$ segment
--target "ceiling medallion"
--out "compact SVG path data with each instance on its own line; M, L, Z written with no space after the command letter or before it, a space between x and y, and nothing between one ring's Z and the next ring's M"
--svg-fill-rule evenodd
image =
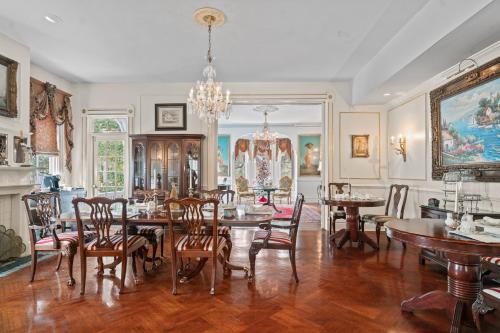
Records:
M201 81L197 81L195 87L191 88L187 102L189 112L193 114L197 114L201 119L205 119L209 125L223 116L228 120L230 113L230 107L231 103L229 90L226 90L225 97L222 91L222 82L215 82L216 72L212 63L213 59L211 38L212 28L222 26L225 21L225 16L222 11L212 8L199 8L194 14L194 18L199 24L208 28L208 46L207 59L208 63L203 72L203 77Z

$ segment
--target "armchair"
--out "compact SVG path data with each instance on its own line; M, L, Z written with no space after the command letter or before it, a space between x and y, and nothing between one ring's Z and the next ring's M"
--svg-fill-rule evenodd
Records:
M238 201L239 204L243 198L249 198L253 199L253 203L255 203L255 193L249 189L249 183L248 179L247 179L242 176L240 176L240 177L236 179L237 197Z
M273 202L276 202L276 199L280 199L280 203L284 197L289 205L291 202L291 195L292 183L293 183L291 178L287 176L283 176L279 181L279 190L275 191L273 195Z
M250 283L254 282L255 276L255 265L256 255L263 249L288 250L293 273L296 282L298 283L299 281L296 269L295 255L296 249L296 241L304 199L304 195L300 193L296 198L293 214L289 224L285 225L264 223L259 225L260 230L256 231L249 251L250 267L249 281ZM288 230L288 232L273 230L274 229L283 229Z

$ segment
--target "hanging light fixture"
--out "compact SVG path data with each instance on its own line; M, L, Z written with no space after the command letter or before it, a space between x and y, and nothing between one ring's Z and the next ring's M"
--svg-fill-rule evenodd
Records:
M275 142L278 136L277 132L272 133L269 127L268 120L267 121L268 114L274 112L278 111L278 107L271 105L262 105L254 108L254 111L259 112L264 114L264 121L262 131L260 132L257 130L253 135L253 139L256 140L270 141L271 143Z
M188 98L188 110L193 114L197 114L201 119L205 119L209 125L223 116L228 120L230 113L230 107L231 103L229 89L224 95L222 91L222 83L215 81L216 71L212 63L213 60L211 35L213 27L217 27L223 25L225 21L224 13L219 10L212 8L201 8L196 11L194 15L195 20L202 25L208 28L208 46L207 59L208 63L203 72L203 77L201 81L197 81L196 86L191 89Z

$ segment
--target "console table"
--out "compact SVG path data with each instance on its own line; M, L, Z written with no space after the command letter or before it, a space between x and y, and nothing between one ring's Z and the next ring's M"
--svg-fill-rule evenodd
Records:
M424 265L426 260L429 260L442 266L446 268L448 261L446 257L446 253L439 251L428 249L423 248L421 251L419 260L420 264ZM426 205L421 205L421 218L446 219L447 213L449 212L453 212L453 210L439 207L435 207ZM484 210L474 210L468 213L472 215L474 220L481 219L485 216L488 216L494 218L500 218L500 212L496 212ZM459 218L465 213L460 211Z

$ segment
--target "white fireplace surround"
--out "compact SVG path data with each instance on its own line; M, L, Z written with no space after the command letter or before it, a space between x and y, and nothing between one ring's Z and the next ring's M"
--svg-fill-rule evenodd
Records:
M29 193L33 190L34 184L34 167L20 167L12 166L10 167L0 167L0 224L4 225L7 229L13 229L17 235L21 237L27 249L23 255L30 255L30 250L28 224L28 218L21 197L25 194Z

